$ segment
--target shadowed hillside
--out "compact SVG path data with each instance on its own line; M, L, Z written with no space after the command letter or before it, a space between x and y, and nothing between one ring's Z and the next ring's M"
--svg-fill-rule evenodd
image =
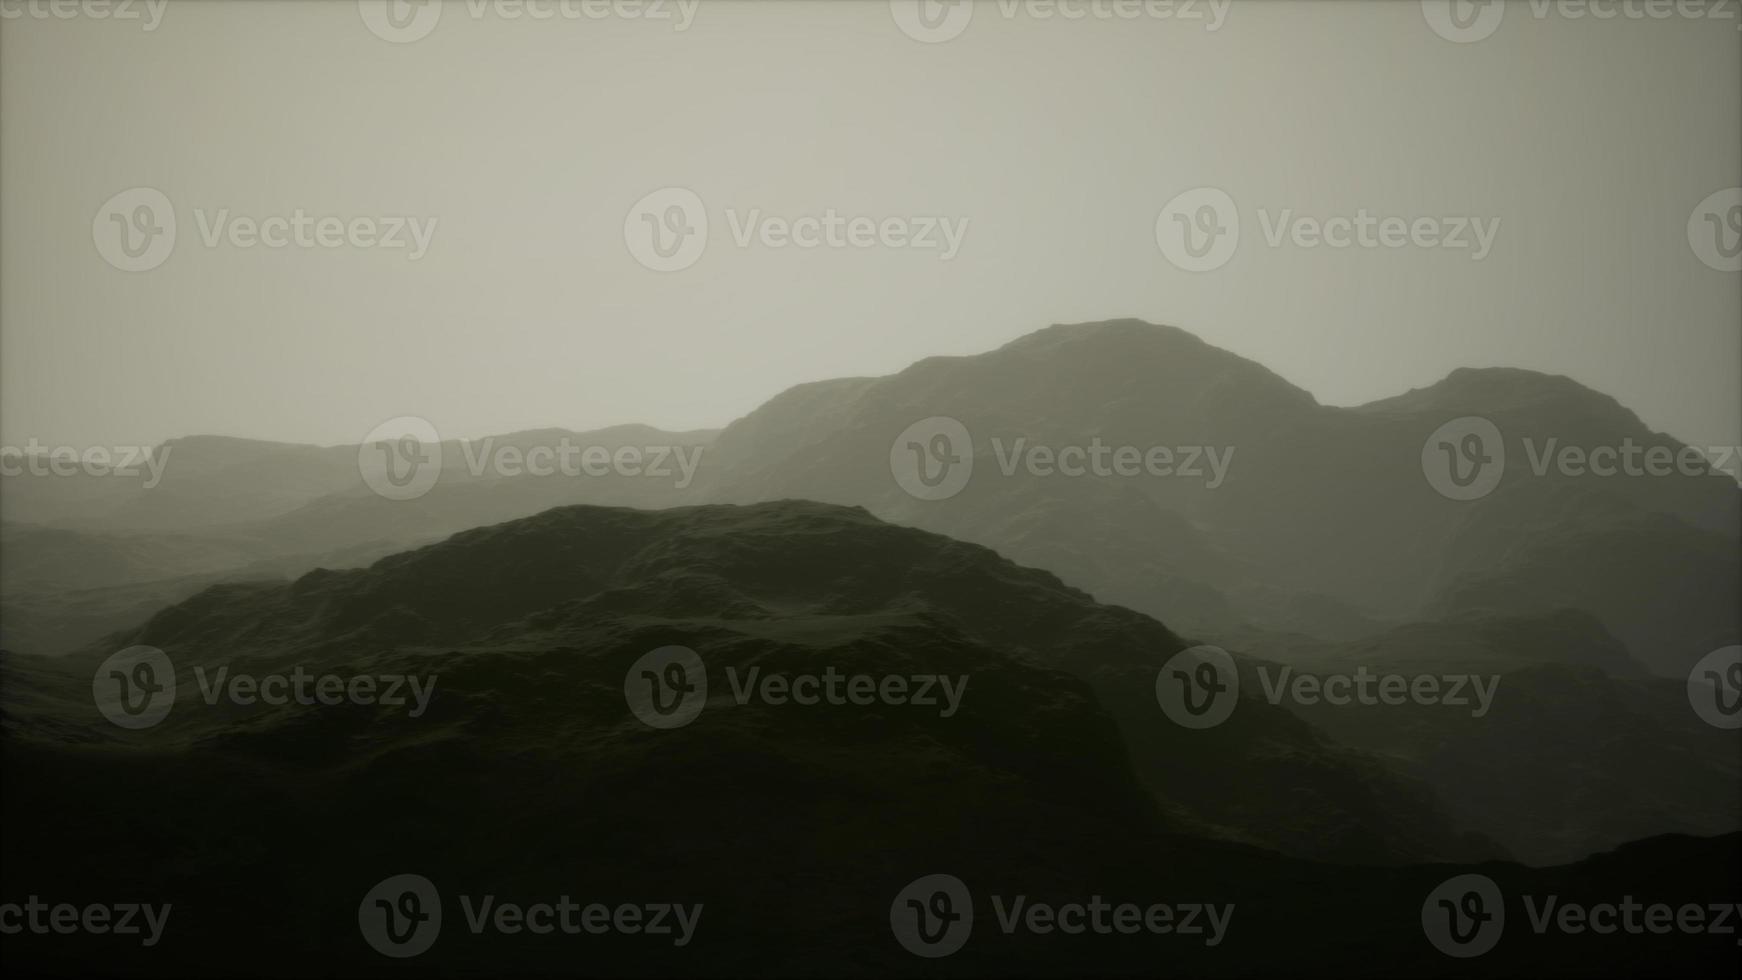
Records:
M606 975L907 974L919 964L889 936L890 903L916 878L947 872L975 890L974 938L939 970L947 975L1148 972L1159 955L1181 972L1234 975L1311 956L1361 976L1443 968L1419 930L1421 898L1462 866L1364 868L1454 847L1427 803L1268 704L1242 702L1234 724L1188 733L1159 718L1152 690L1155 667L1182 644L1164 627L977 548L824 504L788 503L653 512L575 507L476 531L354 571L316 571L291 583L217 586L160 613L121 642L157 646L173 660L178 693L162 723L133 732L109 725L90 702L91 676L110 647L56 659L6 657L4 707L8 883L37 891L148 896L173 903L179 928L149 952L101 942L50 950L36 938L7 955L17 967L100 961L106 973L208 973L225 960L258 972L396 973L357 934L358 900L390 875L423 874L440 890L446 917L434 948L403 967L418 974L591 972ZM1500 863L1479 866L1506 889L1722 898L1736 839L1659 840L1572 868L1531 871ZM459 896L702 905L698 928L684 945L646 935L567 937L469 930ZM1180 934L1100 937L1092 966L1060 935L1000 929L993 901L1030 900L1234 905L1217 943ZM1588 943L1518 931L1479 971L1584 975L1631 960L1706 970L1735 954L1714 936ZM217 669L255 676L297 671L423 679L423 705L206 703L201 693ZM736 694L750 669L764 676L957 677L955 707L895 700L811 704ZM664 731L638 720L641 657L677 644L697 652L708 679L698 715ZM1203 836L1208 834L1327 854L1355 866L1319 865ZM1118 692L1134 686L1150 701L1147 726ZM127 801L126 833L114 833L114 801Z

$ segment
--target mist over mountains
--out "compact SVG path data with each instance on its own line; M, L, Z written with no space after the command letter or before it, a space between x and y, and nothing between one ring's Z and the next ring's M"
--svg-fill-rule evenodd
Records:
M0 0L0 978L850 979L1737 978L1742 965L1742 56L1739 0L1410 0L1382 3L1203 0L272 0Z
M403 547L569 502L643 506L804 498L866 508L878 516L976 542L1185 630L1230 638L1257 631L1353 638L1397 622L1467 613L1525 614L1578 608L1596 617L1654 672L1674 677L1735 632L1742 497L1734 479L1700 461L1693 474L1599 476L1534 465L1565 450L1631 446L1679 456L1687 447L1647 428L1621 405L1570 380L1510 369L1462 370L1431 387L1354 409L1329 408L1257 364L1205 344L1184 331L1128 321L1050 327L981 356L927 359L892 377L818 382L787 391L717 433L666 433L634 425L584 434L551 430L441 445L439 477L426 495L385 501L358 478L358 446L321 449L199 437L162 447L178 461L150 491L129 480L6 478L0 501L7 522L126 537L87 547L163 551L162 566L181 575L244 560L211 556L211 549L240 549L251 559L315 561L344 548ZM699 461L692 475L671 464L665 478L580 474L575 479L473 470L507 447L519 452L564 441L613 451L625 445L688 447ZM1422 475L1422 444L1443 422L1478 414L1504 433L1505 463L1493 492L1475 501L1446 500ZM907 427L934 416L957 420L970 435L973 478L950 499L917 499L891 478L890 443ZM1026 452L1092 445L1178 451L1178 477L1077 478L1028 470ZM7 571L16 585L48 580L25 545ZM113 569L89 584L114 585L167 575ZM182 533L191 540L141 541L141 531Z
M722 500L764 499L786 495L866 506L881 516L987 544L1020 561L1048 568L1096 594L1189 628L1221 632L1246 626L1337 635L1434 612L1579 608L1599 617L1656 670L1677 677L1736 627L1736 544L1742 501L1734 480L1721 476L1603 479L1532 473L1524 444L1682 448L1607 398L1567 380L1511 370L1460 371L1434 387L1352 410L1326 407L1256 364L1210 347L1183 331L1120 321L1049 328L980 357L931 359L889 378L790 391L722 432L710 455ZM1203 478L1098 480L1002 474L994 445L1080 446L1096 439L1110 446L1218 448L1232 456L1220 486L1205 462ZM974 434L974 480L949 500L915 501L881 472L893 434L927 415L955 418ZM1492 496L1469 503L1442 498L1421 475L1421 443L1443 422L1475 413L1490 418L1507 439L1506 470ZM1169 604L1167 589L1221 597ZM1665 576L1669 562L1693 562Z
M601 975L839 972L839 936L866 950L844 973L875 975L913 966L873 913L912 880L944 870L979 889L1235 904L1242 933L1286 942L1169 946L1182 970L1223 976L1277 969L1299 956L1361 976L1441 966L1422 936L1421 897L1457 870L1477 868L1508 890L1729 896L1742 820L1742 736L1690 708L1701 663L1737 638L1742 490L1708 464L1596 476L1594 449L1692 459L1614 400L1568 379L1509 369L1462 369L1434 386L1352 409L1327 406L1268 370L1175 328L1121 320L1049 327L980 356L931 358L890 376L796 386L716 432L530 430L484 440L376 441L322 448L193 435L158 448L158 481L8 472L0 483L0 623L8 868L110 894L149 886L197 919L147 971L210 972L206 953L299 937L280 968L379 969L333 887L348 895L411 868L449 889L534 898L566 888L716 908L693 957L623 935L591 946ZM1594 946L1539 933L1480 963L1491 975L1723 968L1736 954L1716 935L1672 950L1632 935ZM958 973L1130 975L1153 962L1148 946L1116 944L1089 969L1033 934L984 941L996 917L980 907L972 953L947 962ZM160 651L175 708L146 727L117 727L92 691L136 675L132 650ZM477 932L443 940L443 971L561 972L565 955ZM296 678L371 677L370 704L265 696ZM288 873L275 850L310 824L348 832ZM97 831L109 797L140 800L125 838ZM145 873L125 856L149 840L161 872ZM1469 417L1486 421L1501 440L1470 443ZM395 707L380 695L389 678L410 679ZM686 720L661 730L671 691ZM271 880L270 899L236 885ZM771 852L795 870L766 874Z

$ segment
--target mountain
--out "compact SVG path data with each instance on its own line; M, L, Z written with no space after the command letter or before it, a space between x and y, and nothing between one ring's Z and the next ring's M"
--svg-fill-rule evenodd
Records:
M441 544L386 558L363 570L312 572L286 585L262 583L211 588L154 616L144 626L70 662L73 669L95 667L91 658L134 643L160 647L179 663L303 660L343 666L372 651L425 651L451 657L472 648L523 650L590 648L643 620L656 620L688 646L729 649L830 638L827 648L859 641L875 651L922 647L954 660L956 647L998 652L1013 663L1071 675L1081 697L1105 705L1146 788L1180 828L1324 858L1390 861L1498 854L1496 849L1442 828L1426 791L1388 775L1372 760L1344 752L1283 712L1257 703L1214 733L1186 733L1165 718L1154 699L1155 675L1163 661L1186 645L1162 625L1129 610L1099 605L1045 572L1021 568L982 548L883 523L863 512L798 502L653 511L575 507L457 535ZM1218 775L1234 768L1263 775L1249 784ZM1053 710L1037 704L1016 712L1029 719ZM987 684L997 685L1002 667L987 666Z
M1594 615L1653 671L1673 678L1738 631L1737 595L1742 498L1734 480L1699 463L1684 474L1603 477L1562 471L1553 463L1562 449L1635 446L1678 455L1682 445L1649 429L1613 400L1566 379L1513 370L1461 370L1433 387L1357 408L1325 407L1269 370L1176 329L1125 320L1050 327L981 356L926 359L893 376L804 386L772 400L721 432L707 460L710 498L730 502L797 497L865 507L880 517L987 545L1021 562L1047 568L1098 597L1157 615L1192 633L1245 641L1253 629L1348 638L1403 620L1485 610L1523 614L1575 609ZM1447 499L1423 474L1424 443L1446 422L1478 414L1494 423L1506 452L1496 490L1480 500ZM913 468L896 443L918 423L940 418L959 423L972 476L953 497L925 500L903 488L896 472ZM1103 446L1103 475L1068 476L1051 455ZM1111 452L1170 452L1161 476L1140 465L1113 471Z
M1342 744L1373 753L1399 774L1431 786L1457 826L1479 828L1528 864L1560 864L1662 832L1715 835L1742 828L1742 742L1737 733L1712 727L1689 709L1687 682L1653 677L1588 613L1566 612L1522 617L1467 614L1451 620L1407 624L1355 642L1273 638L1253 648L1241 681L1252 690L1364 671L1409 677L1464 678L1466 709L1443 704L1336 704L1287 698L1285 708ZM1472 692L1476 683L1490 684L1491 702L1483 709ZM1260 680L1260 664L1271 672Z
M1362 976L1452 968L1422 937L1422 899L1453 873L1483 872L1514 896L1536 891L1581 899L1734 900L1738 838L1660 838L1567 868L1533 870L1491 860L1492 849L1439 831L1430 796L1331 744L1286 712L1248 697L1224 726L1191 732L1159 719L1154 673L1184 643L1165 627L979 548L828 505L794 501L662 510L568 507L470 532L354 570L314 571L292 582L215 585L115 640L158 647L173 661L178 694L161 724L131 731L108 724L91 704L92 679L113 643L59 658L0 656L7 895L111 895L172 904L176 920L148 955L116 938L71 944L8 939L8 969L209 976L227 962L265 973L702 975L1136 974L1165 958L1171 970L1237 976L1306 959ZM1504 945L1474 969L1505 976L1547 961L1560 976L1650 967L1709 972L1735 961L1728 936L1533 937L1515 909ZM469 933L466 902L684 903L703 907L692 945L639 937ZM1231 903L1225 943L1174 934L1098 935L1088 960L1080 937L1000 928L998 908L1018 895L1026 902ZM290 674L419 678L429 694L423 710L383 704L205 703L212 676ZM403 962L381 958L358 936L359 903L379 881L413 872L440 890L445 922L431 952ZM940 872L961 878L977 902L971 940L948 960L915 960L891 936L891 904L914 880ZM737 696L749 670L765 677L964 678L954 710L882 696L864 705ZM708 683L689 723L657 730L634 716L643 657L676 644L696 652ZM1343 862L1303 861L1231 837ZM1436 851L1454 864L1397 864ZM117 801L127 808L126 833L114 832ZM1146 699L1152 725L1131 714Z
M364 483L359 444L322 447L213 436L197 436L172 440L149 450L158 472L140 460L131 465L137 476L81 473L57 477L24 472L0 476L0 512L8 522L88 531L125 532L216 532L245 537L257 525L292 516L321 499L382 499ZM579 454L584 448L614 452L626 446L705 447L715 435L712 431L668 432L642 425L623 425L583 432L554 428L527 430L473 440L447 439L436 445L430 459L439 461L438 488L493 484L526 470L532 451L574 447L568 463L576 478L561 480L562 472L523 478L549 486L565 482L572 488L586 484ZM468 527L493 522L485 518L462 525ZM553 455L549 467L561 465Z
M173 440L153 450L162 463L160 483L145 489L143 478L14 474L0 480L0 510L15 517L0 527L0 646L15 651L56 654L72 650L117 629L136 626L150 613L218 581L282 579L320 567L353 567L470 528L534 514L554 506L580 502L665 507L681 501L712 432L667 432L635 424L589 432L547 429L439 444L439 469L426 492L411 499L388 499L365 484L357 446L322 448L214 437ZM655 470L651 457L632 467L598 466L580 451L615 453L627 447L672 447L692 469L687 475L672 454ZM568 457L553 457L546 471L527 471L527 463L544 464L538 453L566 448Z
M370 557L572 502L645 507L800 498L866 508L879 517L985 545L1108 600L1164 619L1185 633L1238 647L1273 633L1356 640L1403 622L1474 614L1530 616L1572 609L1590 613L1652 671L1671 678L1742 632L1733 596L1742 591L1742 496L1733 479L1697 464L1681 474L1602 477L1557 466L1560 452L1630 446L1677 455L1686 447L1649 429L1622 405L1569 379L1507 368L1461 369L1435 385L1352 409L1325 406L1264 367L1170 327L1121 320L1049 327L982 355L926 359L891 377L838 379L791 388L720 432L670 433L630 425L591 433L540 430L441 446L441 479L417 499L387 500L361 483L355 446L320 449L205 438L173 441L162 485L148 492L122 485L100 516L66 519L62 510L91 511L90 480L6 479L0 503L11 519L107 533L216 532L253 562L370 546ZM670 444L702 453L695 479L507 474L483 463L505 448L519 454L564 440L606 447ZM1423 474L1424 446L1446 422L1475 415L1492 421L1506 452L1497 486L1478 500L1446 499ZM973 476L949 499L918 499L897 481L891 448L916 423L939 417L961 423ZM1064 476L1048 454L1097 447L1170 453L1169 474Z
M1738 492L1733 480L1700 467L1672 474L1604 477L1540 465L1567 446L1681 454L1681 444L1649 430L1617 402L1568 379L1509 369L1461 369L1437 385L1353 409L1324 406L1267 370L1173 328L1118 321L1051 327L980 356L929 359L891 377L801 386L726 428L709 456L711 495L742 501L790 495L865 507L882 518L983 544L1109 601L1158 616L1183 634L1299 670L1366 668L1415 675L1483 671L1504 679L1494 714L1477 719L1413 705L1364 710L1284 705L1339 741L1365 749L1450 802L1456 825L1491 836L1531 863L1562 862L1654 832L1716 833L1740 826L1736 735L1708 727L1689 711L1683 686L1691 663L1738 638ZM1071 476L1020 462L1032 447L1112 446L1223 449L1226 478L1140 475ZM1492 494L1475 500L1451 500L1433 487L1423 466L1424 444L1447 421L1477 414L1494 423L1506 458ZM931 500L901 482L913 465L898 456L916 423L941 417L961 425L949 452L971 459L971 476L955 495Z
M1658 832L1713 834L1739 827L1735 735L1699 723L1681 691L1689 663L1737 637L1737 488L1712 475L1598 477L1539 466L1564 446L1680 449L1614 401L1568 379L1509 369L1460 369L1438 384L1353 409L1325 406L1265 368L1173 328L1114 321L1047 328L984 355L927 359L892 377L831 380L792 388L719 433L667 433L633 425L592 433L538 430L440 447L440 479L414 500L388 499L363 484L356 446L321 451L206 438L170 444L194 449L172 486L196 500L201 480L238 488L244 502L285 466L313 467L286 484L315 494L285 513L275 505L245 522L167 530L6 526L0 557L0 641L11 651L63 654L119 630L118 648L152 612L219 582L277 583L315 568L349 569L477 527L577 503L650 508L802 498L862 507L879 519L980 544L1094 597L1170 624L1160 639L1151 620L1095 626L1108 642L989 622L974 627L984 641L1068 671L1088 685L1119 728L1141 782L1177 829L1331 859L1416 860L1476 850L1551 865ZM1182 754L1154 707L1155 660L1132 652L1205 642L1235 650L1253 698L1258 670L1493 674L1503 682L1493 711L1477 719L1415 704L1360 711L1282 701L1272 710L1244 711L1211 737L1257 781L1248 792L1227 784L1219 755ZM1422 457L1442 424L1480 414L1501 432L1506 464L1489 495L1450 500L1429 481ZM490 462L566 442L604 447L689 446L700 470L657 478L622 473L523 475ZM960 424L973 476L946 500L913 492L911 449L931 455L939 444L913 425L942 416ZM1196 451L1197 474L1061 474L1061 449L1168 449L1178 466ZM390 647L427 635L409 597L379 639ZM553 569L551 584L587 596L596 582ZM521 583L520 568L482 563L493 578ZM432 615L464 605L437 587ZM323 470L329 455L345 457L345 476Z
M6 521L88 529L166 532L244 522L285 513L326 493L336 492L358 482L355 447L321 447L217 436L190 436L152 447L149 454L111 453L113 465L128 472L81 472L51 476L25 472L0 476L0 513Z
M324 565L344 567L369 563L398 549L380 542L333 548L314 554L266 548L253 538L216 532L158 533L92 531L0 524L0 649L56 656L79 649L107 635L138 626L157 611L222 582L286 579Z

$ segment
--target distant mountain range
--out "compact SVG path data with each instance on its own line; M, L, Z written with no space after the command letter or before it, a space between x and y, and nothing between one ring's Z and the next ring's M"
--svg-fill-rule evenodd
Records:
M1260 366L1171 328L1117 321L1048 328L985 355L925 360L892 377L809 385L784 394L722 431L708 455L715 499L734 501L796 497L863 506L880 516L988 545L1020 562L1046 568L1099 597L1156 615L1184 631L1227 638L1251 628L1332 636L1372 633L1379 623L1468 611L1551 612L1568 607L1592 613L1653 671L1679 679L1696 660L1737 637L1742 493L1727 475L1645 477L1535 476L1526 446L1680 446L1608 398L1567 379L1514 370L1460 370L1433 387L1355 409L1329 408ZM998 450L1016 446L1083 446L1095 439L1108 446L1218 449L1232 456L1220 486L1205 478L1073 478L1002 472ZM944 500L917 500L890 478L889 446L909 425L938 415L959 421L973 439L973 478L959 494ZM1464 416L1485 416L1504 435L1505 471L1492 495L1473 501L1446 500L1423 476L1422 445L1442 424Z
M1266 369L1174 328L1115 321L1047 328L985 355L927 359L892 377L821 382L791 389L719 432L670 433L632 425L582 434L548 429L496 437L496 447L666 445L706 448L694 483L623 476L472 476L459 442L444 443L436 489L414 500L388 500L369 491L358 476L356 445L326 449L204 437L176 440L161 487L114 479L6 477L0 484L0 513L6 521L120 536L169 531L247 550L238 563L297 556L315 565L334 552L378 544L377 555L569 502L645 506L803 498L865 507L881 517L987 545L1021 562L1050 570L1095 595L1158 616L1183 631L1233 641L1267 630L1337 638L1369 635L1397 622L1474 612L1526 614L1578 608L1598 618L1648 668L1671 678L1737 636L1742 492L1726 474L1613 477L1532 473L1533 451L1631 445L1683 449L1609 398L1563 378L1510 369L1460 370L1432 387L1350 410L1325 406ZM1226 459L1224 478L1076 478L1001 473L1001 450L1090 444L1202 449ZM1422 476L1422 444L1445 421L1471 415L1486 417L1505 435L1505 474L1492 494L1476 501L1447 500ZM957 419L973 439L974 479L948 500L915 500L891 475L890 446L913 423L932 417ZM160 541L162 579L195 573L180 546Z
M416 499L390 500L364 484L357 446L321 448L203 437L175 441L159 487L108 478L0 479L0 640L13 653L72 654L77 665L136 641L218 657L463 647L503 634L533 646L581 628L539 602L599 603L626 570L589 535L725 564L632 584L636 604L654 587L671 590L658 615L687 622L710 608L778 613L841 606L880 624L898 611L907 628L1070 677L1112 724L1137 786L1169 832L1243 842L1307 858L1385 863L1505 856L1556 864L1657 833L1715 834L1742 828L1742 736L1706 725L1690 712L1684 684L1691 664L1737 639L1742 496L1733 479L1709 472L1603 477L1535 466L1558 446L1683 449L1609 398L1566 379L1510 369L1459 370L1437 385L1354 409L1325 406L1265 368L1173 328L1115 321L1047 328L984 355L927 359L893 376L822 381L789 390L719 432L668 433L636 425L585 433L543 429L494 438L491 448L678 446L701 453L692 481L621 474L530 476L475 469L479 444L443 443L440 480ZM1263 669L1322 673L1368 669L1498 676L1493 710L1480 718L1425 707L1351 708L1253 699ZM903 597L846 574L925 539L879 520L986 547L1022 567L985 565L1012 609L938 612L931 594L954 580L916 581ZM1156 709L1157 660L1195 642L1233 650L1246 697L1228 725L1193 735L1214 751L1174 752L1183 733ZM1490 422L1505 446L1491 493L1464 501L1437 490L1423 463L1443 425L1470 416ZM807 520L831 527L820 555L803 555L808 581L760 582L762 563L791 562L760 536L760 521L779 525L783 548ZM1059 470L1069 451L1101 446L1103 462L1167 449L1172 473L1070 477ZM970 476L950 494L916 493L912 475L949 457ZM859 515L794 503L739 512L665 508L801 500L864 509ZM663 513L633 534L625 511L546 511L582 503ZM741 538L748 558L713 551Z

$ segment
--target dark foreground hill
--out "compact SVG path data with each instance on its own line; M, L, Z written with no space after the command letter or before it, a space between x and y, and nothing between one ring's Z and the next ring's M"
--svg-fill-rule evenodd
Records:
M837 507L792 503L650 512L573 507L474 532L355 571L311 573L290 584L222 585L160 613L121 644L150 644L173 660L177 694L161 722L135 731L106 722L91 699L108 647L53 660L5 659L3 901L171 903L173 919L152 948L118 936L9 935L4 952L8 973L438 975L1231 975L1288 972L1592 975L1725 970L1735 959L1733 936L1533 934L1520 903L1539 892L1582 901L1735 902L1737 839L1656 839L1567 868L1535 870L1480 860L1491 849L1447 832L1430 795L1331 745L1281 708L1245 702L1229 725L1190 733L1160 718L1153 692L1156 667L1183 644L1163 627L982 550ZM1489 875L1508 897L1506 938L1478 962L1448 960L1424 938L1420 908L1440 881L1470 870ZM434 944L417 958L387 959L365 942L359 922L378 883L408 873L429 879L444 915ZM218 669L254 678L298 675L411 679L402 703L265 704L202 696ZM974 902L971 937L948 958L916 958L894 936L904 888L937 873L959 878ZM1019 895L1028 903L1160 907L1204 932L1068 933L1026 916L1007 933L1001 915ZM513 916L472 931L469 915L485 897L520 906L570 901L628 909L608 934L530 932ZM622 930L667 903L701 908L688 942ZM876 685L802 703L805 677L872 678ZM673 662L643 660L674 645L694 651L707 682ZM786 685L739 698L751 670Z
M102 655L137 643L162 649L174 660L185 696L196 687L193 666L269 673L295 665L339 673L440 673L451 692L430 716L473 727L472 713L511 696L493 691L526 671L547 672L564 690L601 691L618 700L628 662L654 648L676 644L696 649L706 663L791 673L815 670L965 676L972 689L951 721L959 729L990 722L1022 728L1024 744L1071 745L1081 725L1050 733L1045 723L1061 710L1054 697L1077 702L1115 737L1122 772L1132 771L1171 827L1315 857L1383 863L1496 855L1498 849L1448 830L1426 789L1389 775L1373 760L1339 749L1281 709L1254 700L1228 724L1206 733L1182 730L1161 713L1155 697L1156 670L1186 644L1162 625L1130 610L1099 605L1045 572L1021 568L983 548L883 523L861 511L803 502L651 511L574 507L460 534L441 544L387 558L364 570L312 572L289 584L236 584L211 588L154 616L144 627L57 666L77 686L69 699L89 717L88 676ZM151 743L223 744L238 737L257 738L278 724L312 724L295 711L240 719L222 711L177 712L149 734ZM1023 683L1033 697L995 706L983 702L1036 671L1045 675ZM622 711L588 710L577 723L621 719ZM716 677L711 698L727 693ZM1003 747L1025 760L1033 751Z
M1565 610L1555 615L1516 617L1467 615L1454 620L1414 623L1354 642L1274 641L1248 651L1271 661L1272 686L1284 663L1296 678L1344 676L1359 670L1392 672L1407 677L1470 677L1491 687L1488 706L1289 704L1289 709L1344 745L1372 752L1401 774L1427 782L1460 826L1479 827L1522 861L1533 864L1561 864L1638 838L1672 832L1704 836L1742 828L1742 732L1713 727L1691 709L1687 682L1650 676L1592 616ZM1249 666L1242 680L1262 689L1256 666Z

